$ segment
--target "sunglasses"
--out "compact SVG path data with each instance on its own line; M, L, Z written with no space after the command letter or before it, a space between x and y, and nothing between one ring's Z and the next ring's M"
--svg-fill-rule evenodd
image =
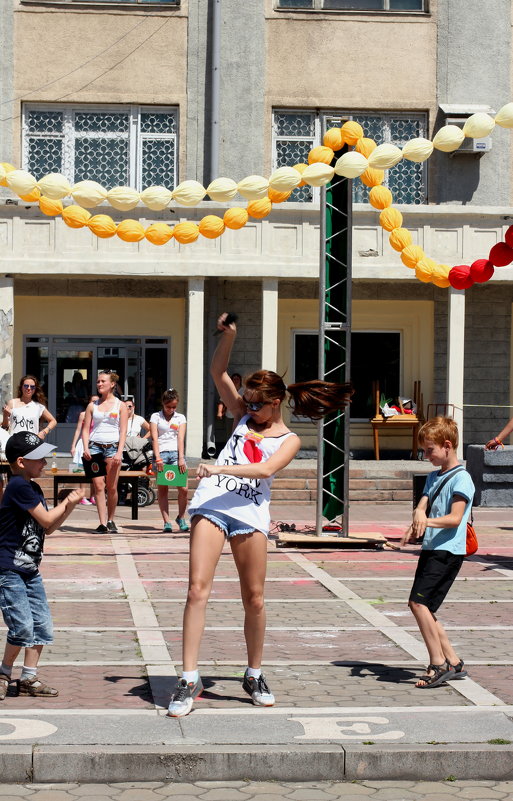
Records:
M126 408L129 409L129 410L134 408L134 406L126 404Z
M23 388L26 389L31 390L35 390L36 388L36 386L35 385L23 384Z
M260 410L266 405L271 402L252 402L246 401L243 397L242 399L246 407L251 411L256 412Z

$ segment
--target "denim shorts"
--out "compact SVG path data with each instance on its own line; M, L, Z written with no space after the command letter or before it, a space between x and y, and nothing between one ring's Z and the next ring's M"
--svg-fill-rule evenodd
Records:
M53 625L50 611L42 579L40 574L24 574L9 570L0 570L0 607L7 629L7 642L12 645L25 648L37 645L47 645L53 643Z
M118 450L119 443L114 443L105 447L92 442L89 442L89 451L91 455L99 454L99 453L103 454L104 458L111 458L115 456Z
M178 464L178 451L161 451L160 457L165 465L174 465ZM157 461L153 460L153 469L156 474L157 471L156 462Z
M247 524L221 512L214 510L210 510L207 508L199 507L195 509L189 509L189 513L191 520L196 516L200 516L205 518L212 522L216 527L222 530L228 540L235 535L252 533L256 528Z

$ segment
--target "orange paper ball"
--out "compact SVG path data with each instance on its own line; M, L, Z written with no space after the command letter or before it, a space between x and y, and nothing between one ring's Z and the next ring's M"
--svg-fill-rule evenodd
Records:
M379 186L375 186L370 190L369 197L369 202L375 209L382 210L391 206L393 199L391 191L387 187Z
M78 229L83 227L87 224L91 217L91 213L86 209L80 206L75 205L71 205L64 208L62 212L62 217L66 225L71 228Z
M113 219L107 215L99 214L90 218L87 224L90 230L99 238L109 238L115 235L117 226Z
M225 229L225 224L222 218L215 215L207 215L199 222L199 233L206 238L214 239L222 235Z
M334 157L334 151L329 147L322 146L318 146L309 151L308 158L308 164L318 163L322 163L330 165Z
M41 190L36 186L31 192L26 195L20 197L25 202L37 202L41 196Z
M456 289L463 290L470 288L474 282L470 274L470 265L457 265L450 270L449 279L451 286Z
M341 129L339 128L330 128L325 132L323 139L323 143L327 148L331 148L335 152L340 150L344 145Z
M295 165L293 165L293 168L299 172L302 175L306 169L308 165L304 163L299 163ZM298 188L302 187L306 185L306 182L302 181L301 181L296 188Z
M132 219L125 219L118 224L116 232L117 236L124 241L129 242L138 242L145 238L145 230L140 222Z
M368 158L371 153L375 150L377 146L375 141L369 138L363 137L356 142L355 146L355 150L361 154L365 157Z
M285 201L291 196L292 190L285 192L280 192L270 187L268 191L268 196L272 203L276 204L281 203Z
M167 243L173 236L173 232L170 226L165 223L157 222L150 225L145 232L145 238L154 245L162 245Z
M415 269L417 265L421 260L425 258L425 254L423 250L420 246L416 245L409 245L402 251L401 256L402 263L406 266L411 269Z
M245 226L248 221L249 217L247 210L240 207L234 207L229 209L224 213L223 220L226 227L230 229L237 230Z
M451 268L447 265L441 264L437 264L433 269L432 279L432 283L441 288L446 288L450 286L450 282L448 278L449 273Z
M252 217L256 219L261 219L267 216L271 212L272 208L272 203L268 197L262 199L249 202L247 208L248 214Z
M41 196L39 200L39 207L42 213L48 216L56 216L62 213L63 209L63 205L61 200L53 200L45 196Z
M397 209L390 207L391 208L386 208L380 213L379 220L380 224L385 230L390 231L401 228L403 221L403 216Z
M361 125L355 121L351 120L346 122L342 125L341 130L343 141L349 145L355 145L359 139L363 137L363 129Z
M422 282L427 283L431 282L433 275L434 268L437 266L436 262L434 260L427 257L424 257L418 261L415 267L415 272L416 278Z
M177 224L173 230L174 238L181 244L188 244L196 241L199 236L199 228L197 224L186 221Z
M397 251L401 252L407 247L412 244L412 236L409 230L405 228L400 227L392 230L389 237L389 242L392 248Z
M361 181L368 187L372 187L377 186L383 183L385 175L383 170L368 167L360 177Z

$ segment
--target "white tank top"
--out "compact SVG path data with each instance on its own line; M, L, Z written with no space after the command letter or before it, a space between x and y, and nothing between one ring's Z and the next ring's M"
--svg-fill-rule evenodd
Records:
M202 508L222 512L268 535L270 519L269 511L271 487L274 476L267 478L252 479L218 474L201 480L190 504L189 513L191 517L195 514L201 514ZM292 431L276 437L267 437L250 429L246 423L251 417L247 414L240 421L216 461L216 465L242 465L268 460L280 447L287 438L295 435Z
M108 412L103 412L98 409L100 401L94 401L93 405L92 426L90 434L90 443L94 442L100 444L117 444L119 440L120 414L120 401L116 398L113 406Z

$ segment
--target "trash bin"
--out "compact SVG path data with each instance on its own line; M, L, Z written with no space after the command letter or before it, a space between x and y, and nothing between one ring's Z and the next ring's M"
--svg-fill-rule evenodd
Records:
M412 491L413 499L413 508L416 508L421 499L423 492L427 476L426 474L414 474L412 478L413 478L413 484Z

